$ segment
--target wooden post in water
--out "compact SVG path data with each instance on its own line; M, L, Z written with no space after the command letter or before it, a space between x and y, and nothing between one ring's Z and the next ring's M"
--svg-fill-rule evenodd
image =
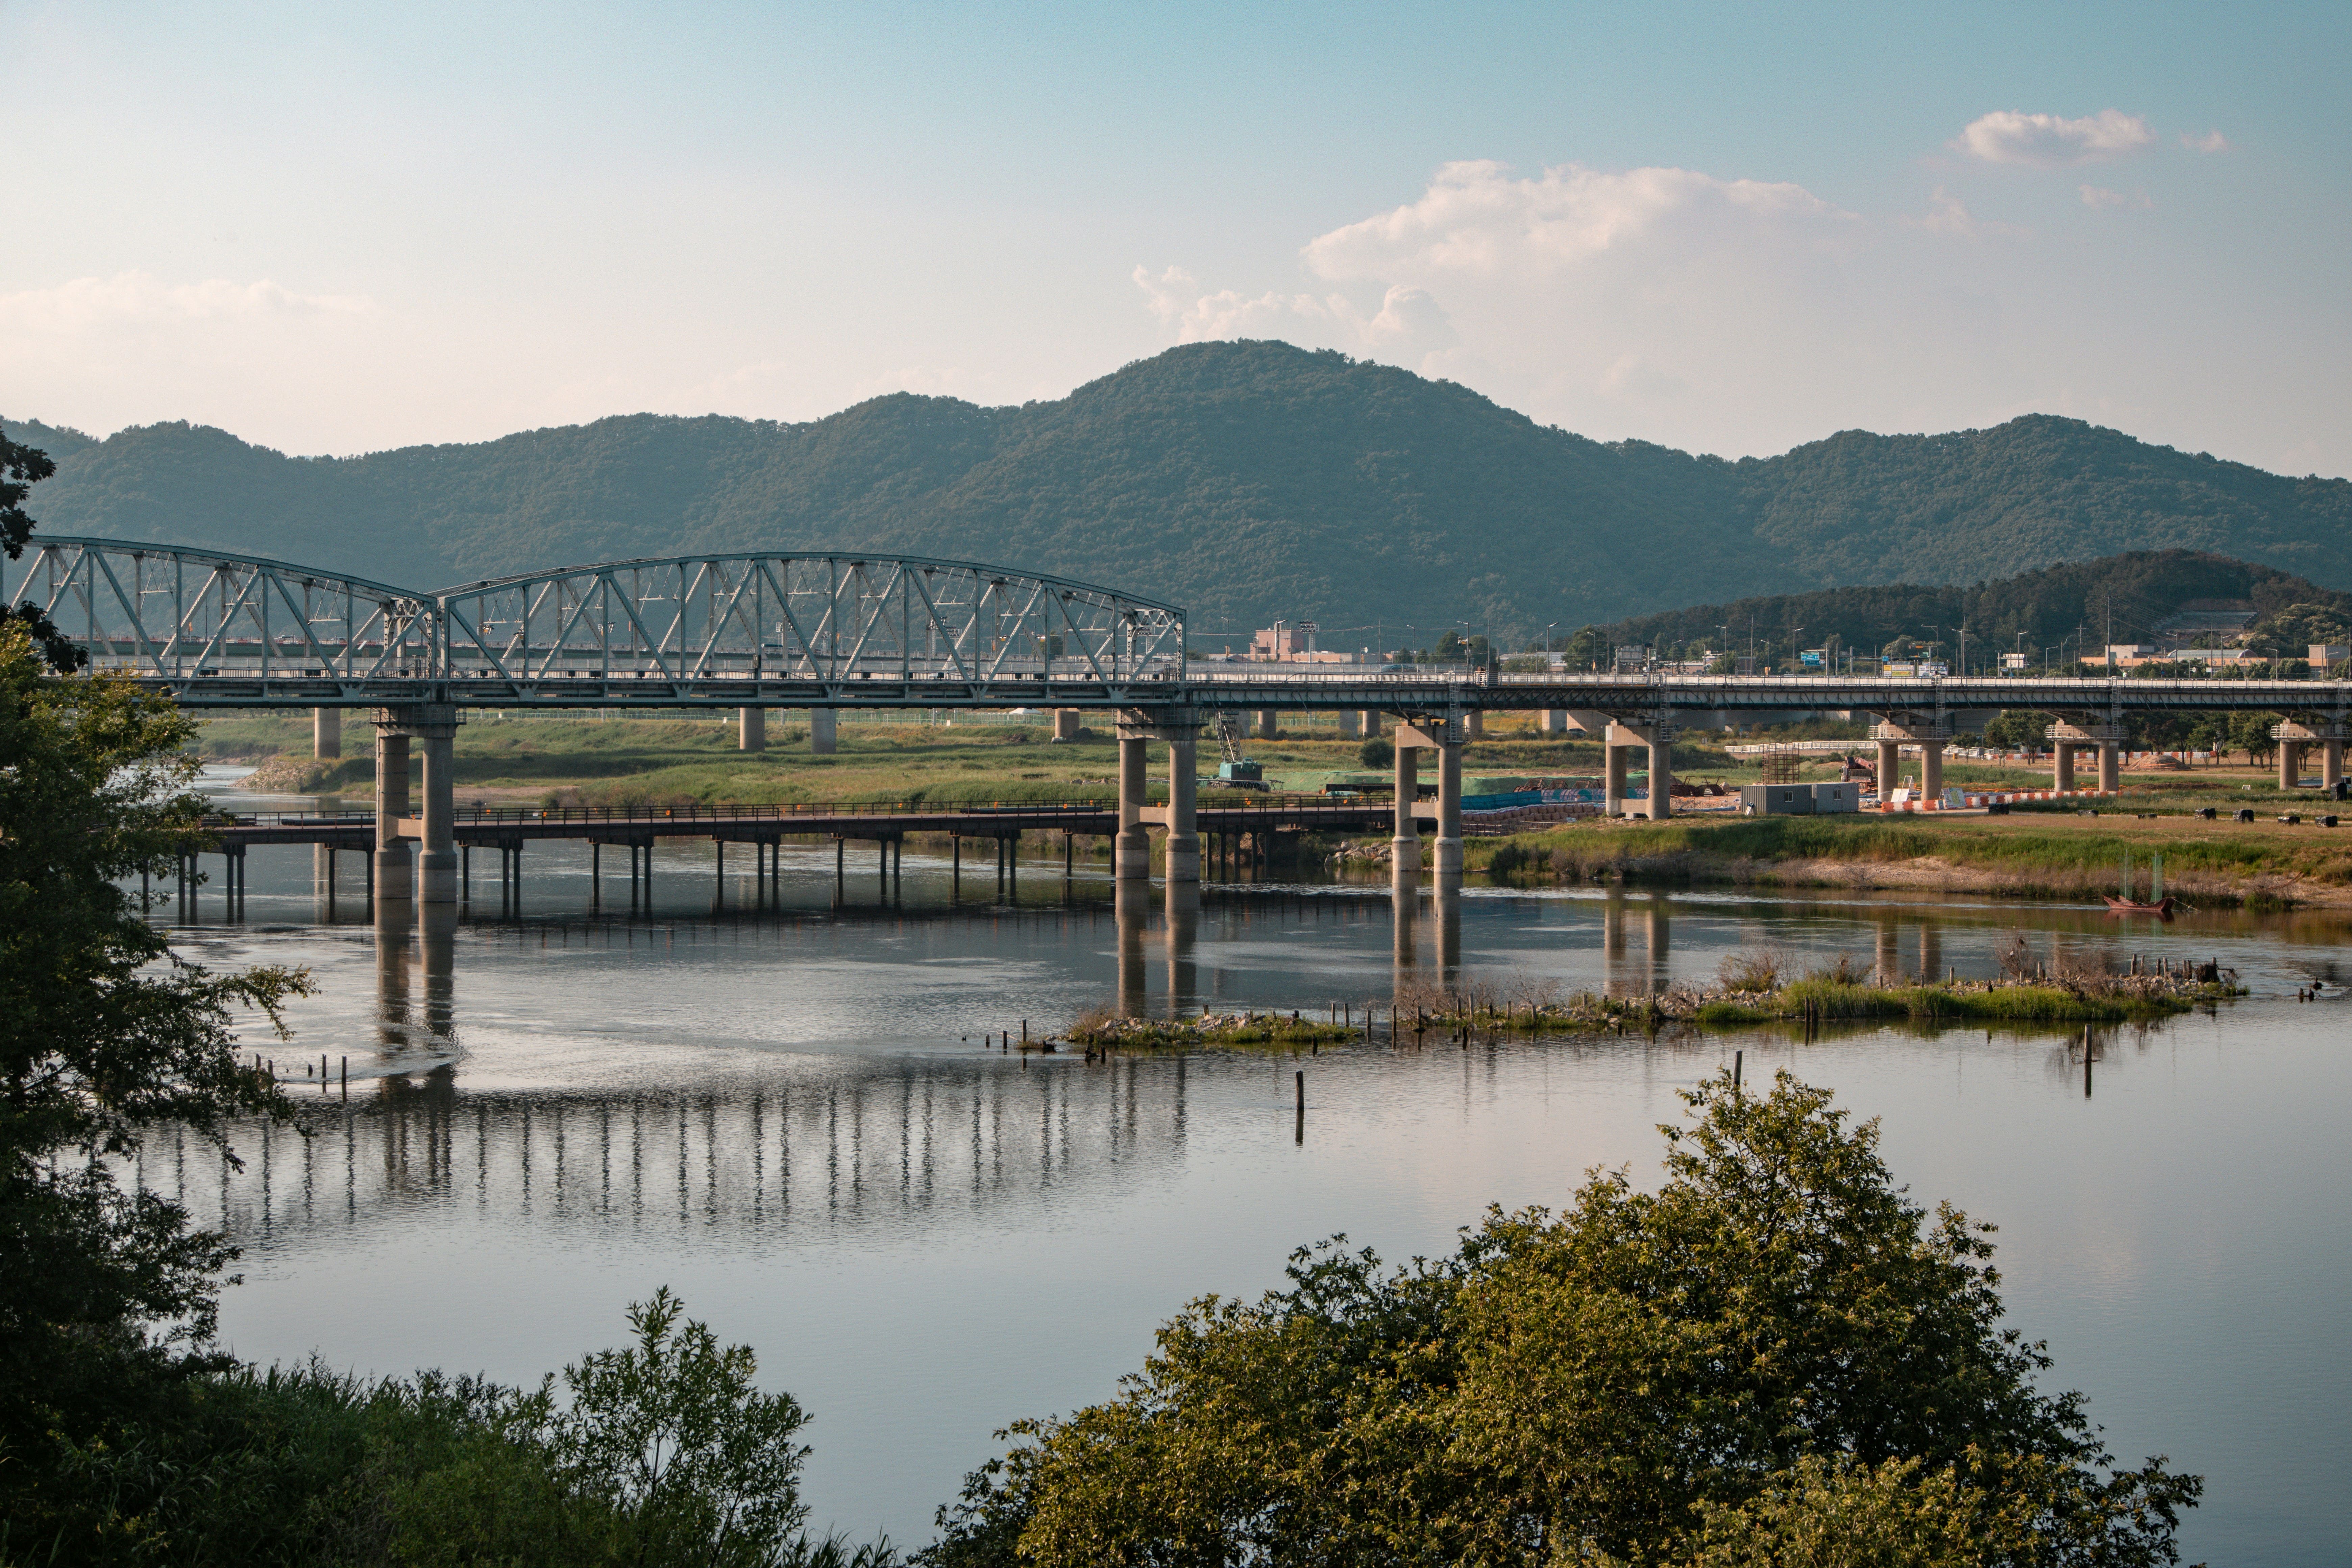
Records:
M1744 1058L1744 1050L1735 1050L1733 1086L1735 1092L1738 1090L1741 1085Z

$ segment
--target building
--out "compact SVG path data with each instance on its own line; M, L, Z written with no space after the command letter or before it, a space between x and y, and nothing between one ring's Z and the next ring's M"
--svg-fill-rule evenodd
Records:
M1307 651L1311 643L1311 628L1304 624L1289 626L1277 622L1275 626L1255 631L1249 657L1257 660L1280 661Z
M2307 661L2315 667L2332 666L2352 658L2352 646L2328 644L2308 644Z
M2019 652L2009 652L2000 655L2000 667L2003 671L2023 671L2032 668L2035 656Z

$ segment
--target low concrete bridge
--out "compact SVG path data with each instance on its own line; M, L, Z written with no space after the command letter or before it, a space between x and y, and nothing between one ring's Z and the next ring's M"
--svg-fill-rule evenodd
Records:
M730 846L751 847L759 897L764 903L780 875L781 849L787 840L831 839L836 847L836 874L846 876L846 844L872 842L878 849L877 873L887 883L898 875L906 837L919 834L949 837L960 882L964 839L990 841L999 879L1014 875L1023 835L1060 834L1066 877L1073 870L1076 840L1090 837L1115 840L1122 823L1117 805L1082 800L958 805L824 804L744 806L462 808L453 811L447 835L458 858L457 900L471 901L474 849L495 850L500 900L518 891L525 846L548 839L590 843L593 884L601 903L604 847L625 848L630 904L651 903L652 845L664 838L709 839L723 888ZM340 853L359 853L364 893L374 899L385 840L375 813L223 815L207 819L206 829L226 864L224 889L234 911L243 898L243 858L257 845L309 845L317 848L324 884L331 889ZM1196 807L1192 826L1208 858L1234 863L1244 850L1262 860L1271 837L1313 831L1361 833L1391 825L1395 816L1391 804L1270 794L1235 805ZM413 815L390 821L393 858L429 842L427 820ZM1438 802L1419 801L1412 818L1417 834L1437 829ZM1170 808L1149 805L1141 820L1165 826Z
M838 710L1045 709L1112 720L1120 742L1114 864L1120 878L1149 877L1151 826L1164 828L1166 876L1196 880L1201 849L1194 796L1198 736L1219 711L1340 710L1363 732L1393 720L1397 784L1391 825L1397 874L1419 872L1423 821L1436 826L1430 864L1442 877L1461 869L1460 755L1488 710L1540 710L1548 731L1584 731L1603 743L1609 813L1625 809L1628 755L1646 753L1648 816L1671 813L1671 744L1679 734L1808 711L1871 716L1882 778L1893 777L1901 746L1918 748L1925 792L1940 791L1943 748L1978 719L2004 709L2049 713L2054 787L2070 790L2076 753L2095 754L2101 790L2116 789L2127 721L2137 712L2276 710L2281 784L2294 787L2306 749L2320 752L2322 786L2337 784L2352 713L2352 682L2093 679L1581 676L1327 667L1200 668L1188 661L1183 612L1171 604L1098 585L984 563L845 552L741 552L615 562L530 573L425 592L260 558L96 538L38 536L0 597L37 604L93 658L193 709L313 709L320 754L339 754L341 710L373 709L377 747L374 886L379 896L453 901L462 875L451 779L451 743L465 710L735 709L745 747L762 745L768 709L808 709L814 749L830 751ZM1166 746L1170 801L1146 805L1148 748ZM1439 785L1433 808L1415 805L1421 752L1434 752ZM422 810L406 799L410 744L424 750Z

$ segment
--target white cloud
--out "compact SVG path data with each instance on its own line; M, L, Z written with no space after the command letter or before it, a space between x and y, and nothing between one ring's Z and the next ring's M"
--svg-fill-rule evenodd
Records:
M366 298L300 294L267 279L242 284L218 279L169 285L143 271L127 271L110 279L82 278L52 288L0 295L0 326L23 331L68 334L121 325L151 325L263 316L346 315L371 312L374 303Z
M1444 310L1424 289L1400 284L1387 288L1376 310L1360 309L1343 291L1321 294L1268 291L1250 296L1232 289L1203 293L1192 273L1172 265L1157 275L1139 265L1131 277L1146 296L1148 309L1171 329L1177 342L1275 337L1310 347L1333 348L1412 363L1454 342L1456 335Z
M1733 227L1822 235L1837 233L1854 219L1796 184L1721 180L1688 170L1652 167L1612 174L1572 164L1547 170L1538 178L1514 178L1501 163L1480 161L1444 164L1420 200L1322 236L1304 249L1309 269L1328 279L1364 277L1407 266L1465 276L1555 272L1664 235Z
M2206 153L2219 153L2231 150L2232 144L2215 128L2201 137L2184 132L2180 137L2181 144L2189 150Z
M2078 186L2081 201L2093 209L2123 205L2126 200L2122 194L2114 190L2085 184Z
M2155 134L2143 119L2111 109L2080 119L2002 110L1987 113L1967 126L1951 145L1987 162L2053 167L2112 159L2142 151L2155 143Z
M1416 199L1314 237L1300 251L1313 285L1306 289L1217 289L1177 266L1132 277L1171 340L1271 336L1310 347L1331 347L1474 385L1507 405L1595 436L1637 435L1735 451L1822 433L1821 385L1950 335L1963 358L1992 352L1979 301L1945 297L1895 303L1886 294L1915 287L1909 268L1881 265L1888 249L1955 254L1951 235L1978 239L2006 231L1976 222L1945 192L1929 219L1877 226L1800 186L1661 167L1611 173L1570 164L1523 177L1493 162L1446 164Z

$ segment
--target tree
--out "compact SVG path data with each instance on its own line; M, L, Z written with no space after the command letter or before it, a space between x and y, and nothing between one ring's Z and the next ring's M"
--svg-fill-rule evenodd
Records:
M274 1025L282 1001L309 988L306 975L271 968L218 976L179 961L121 879L169 870L174 852L195 840L201 803L183 789L197 765L182 749L193 728L170 703L116 676L49 676L23 625L0 621L0 1496L36 1481L58 1438L75 1442L102 1432L136 1389L194 1365L211 1333L219 1271L235 1255L217 1234L192 1230L180 1206L153 1194L121 1192L108 1163L135 1152L147 1128L173 1122L230 1152L226 1130L234 1117L285 1114L287 1103L269 1081L239 1064L235 1016L254 1009Z
M1696 1125L1669 1129L1665 1183L1643 1194L1622 1171L1593 1173L1566 1213L1492 1211L1452 1257L1391 1270L1337 1242L1294 1256L1287 1286L1252 1304L1204 1297L1160 1331L1156 1352L1111 1402L1010 1429L1020 1441L942 1514L936 1565L1005 1562L1005 1541L1035 1563L1969 1562L2126 1564L2171 1563L2177 1519L2202 1485L2156 1460L2117 1470L2074 1394L2043 1394L2044 1348L2002 1327L1988 1226L1909 1203L1878 1155L1876 1131L1783 1072L1769 1095L1741 1094L1723 1074L1686 1095ZM1838 1554L1843 1520L1887 1549L1875 1558Z
M1367 769L1384 769L1393 765L1395 754L1393 743L1382 737L1375 736L1365 739L1360 747L1359 757L1360 764Z
M1589 672L1602 668L1611 658L1611 646L1608 639L1597 626L1587 626L1580 628L1568 642L1564 650L1564 664L1572 672Z
M799 1502L796 1479L809 1450L795 1439L807 1416L790 1394L763 1394L752 1384L757 1361L749 1346L720 1347L707 1324L681 1319L683 1305L666 1287L628 1310L635 1345L591 1354L562 1373L571 1400L561 1415L547 1415L543 1441L554 1458L555 1472L574 1493L600 1500L629 1522L649 1561L754 1565L776 1563L793 1543L808 1510Z
M9 440L0 427L0 547L11 561L19 559L36 524L23 505L33 484L54 475L54 464L45 452ZM13 620L20 624L41 648L52 668L63 673L85 667L89 656L66 637L39 607L28 602L13 607L0 602L0 629Z
M2231 749L2245 751L2251 765L2265 765L2276 753L2276 742L2270 733L2272 728L2281 721L2281 716L2273 711L2230 711L2227 720L2228 743Z

